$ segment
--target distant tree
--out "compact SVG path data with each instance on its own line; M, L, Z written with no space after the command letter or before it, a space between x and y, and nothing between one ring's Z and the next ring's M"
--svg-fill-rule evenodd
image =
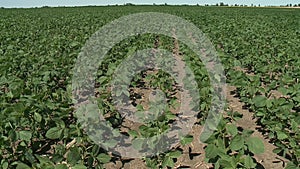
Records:
M126 3L125 6L134 6L134 4L130 3Z
M220 6L224 6L224 3L222 2L220 2Z
M260 3L258 6L259 7L261 7Z
M290 7L292 7L292 4L289 4Z
M216 5L217 6L219 6L218 2Z
M237 4L233 5L236 6L240 6Z
M297 7L297 4L294 4L294 7Z
M166 3L163 5L167 6L169 4Z

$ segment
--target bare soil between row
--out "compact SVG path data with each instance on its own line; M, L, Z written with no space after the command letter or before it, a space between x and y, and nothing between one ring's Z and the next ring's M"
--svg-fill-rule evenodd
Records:
M285 167L287 160L279 156L272 151L277 147L269 142L268 138L258 131L259 127L256 123L256 119L253 117L253 113L246 109L244 105L235 94L236 92L236 87L232 86L227 86L227 100L229 107L230 111L236 111L242 114L243 116L241 119L235 122L237 126L247 129L253 130L254 132L252 136L260 138L263 142L265 147L265 151L263 154L255 155L254 157L259 164L261 164L256 167L259 169L281 169ZM204 161L205 157L205 153L204 149L205 145L201 143L199 139L202 131L202 126L198 125L194 125L192 130L190 134L193 135L194 139L192 143L184 146L179 146L183 151L183 155L178 158L174 168L177 169L181 168L202 169L208 169L213 167L212 164L209 164ZM122 169L120 168L128 169L137 169L135 168L143 169L147 168L144 161L141 159L131 159L126 163L122 163L122 159L119 161L112 162L105 164L105 168L110 169Z

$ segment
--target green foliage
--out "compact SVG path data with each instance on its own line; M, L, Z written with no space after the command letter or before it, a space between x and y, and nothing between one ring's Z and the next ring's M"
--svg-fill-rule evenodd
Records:
M233 119L227 118L219 124L218 129L207 141L207 145L205 149L205 154L207 162L213 163L215 168L255 168L257 164L255 160L252 155L255 154L259 154L264 152L264 144L260 139L255 137L250 137L253 131L247 130L239 130L235 125L231 124L232 120Z
M72 106L71 87L72 70L79 52L87 39L103 25L121 16L132 13L149 11L164 12L177 15L191 21L209 37L215 46L226 70L227 81L237 87L237 95L255 115L263 130L277 147L274 152L290 160L285 168L292 169L300 167L300 114L300 91L299 79L300 72L299 47L299 9L285 9L237 8L191 7L171 7L129 6L125 7L98 7L22 9L0 9L0 118L0 168L6 169L47 168L63 169L71 167L75 169L96 168L103 168L103 164L110 162L113 158L102 149L91 141L77 123ZM261 141L257 138L251 136L252 132L237 128L232 122L242 117L238 112L228 112L227 118L223 120L209 140L205 149L207 161L214 163L214 168L255 168L257 164L252 154L262 153L264 149ZM98 69L96 83L100 84L98 90L102 92L98 99L98 106L104 109L104 115L110 115L109 122L114 126L119 126L122 120L121 114L117 113L110 101L111 94L106 91L114 71L123 59L138 50L152 47L156 36L150 35L138 35L130 38L118 44L110 50L106 59ZM165 72L158 72L145 78L152 87L163 91L168 99L167 109L157 108L156 112L164 111L164 115L154 114L158 119L141 126L138 131L129 130L128 134L133 138L135 148L140 149L147 144L140 138L153 136L168 130L176 115L169 110L178 106L178 100L173 96L175 81ZM182 44L180 47L184 60L194 73L200 92L200 111L197 117L200 125L204 123L211 105L211 88L205 67L194 53ZM150 168L174 167L175 161L183 152L177 150L173 150L150 158L145 158L146 165ZM172 52L173 46L172 38L161 36L162 45L158 48L163 48ZM138 75L132 81L131 86L138 88L143 77ZM181 145L187 145L196 139L190 136L181 138ZM116 94L130 96L129 90L121 90ZM272 90L278 90L283 96L272 97ZM74 140L72 147L67 145ZM138 105L140 111L145 108Z

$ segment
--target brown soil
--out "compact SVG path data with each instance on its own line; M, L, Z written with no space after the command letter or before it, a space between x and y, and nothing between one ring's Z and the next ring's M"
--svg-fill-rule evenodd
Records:
M258 131L259 126L257 126L256 121L253 117L253 113L249 112L248 110L243 108L244 104L233 94L236 89L234 86L227 86L227 100L229 104L229 108L233 111L237 111L243 115L243 118L242 118L236 122L236 125L241 127L245 129L249 129L254 131L253 136L259 138L263 141L265 148L265 153L258 155L253 156L257 161L259 163L266 169L280 169L284 168L285 163L286 165L287 160L273 153L273 149L277 148L273 144L269 143L269 140ZM190 134L193 135L194 139L192 143L184 146L178 144L178 148L183 149L183 155L178 158L174 168L181 168L185 167L195 169L203 169L212 168L212 164L208 164L204 162L205 157L204 144L201 143L199 139L202 130L202 126L194 125ZM132 169L140 168L142 169L147 168L144 161L140 159L134 159L123 165L121 161L116 161L115 163L111 162L112 163L105 164L105 168L110 169L121 169L119 168Z
M211 168L213 166L210 164L206 164L208 163L204 162L205 156L204 146L206 146L202 143L201 143L199 139L201 134L202 128L203 127L199 125L194 125L190 134L191 135L195 138L194 139L192 143L184 146L180 145L179 147L183 150L183 155L177 159L175 166L176 169L181 167L185 167L205 169Z

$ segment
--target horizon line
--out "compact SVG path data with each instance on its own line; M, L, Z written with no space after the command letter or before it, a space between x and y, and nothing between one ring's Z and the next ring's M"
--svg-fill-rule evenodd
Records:
M23 7L6 7L0 6L0 8L5 9L15 9L17 8L22 9L41 8L52 8L71 7L100 7L119 6L195 6L212 7L290 7L292 8L296 6L294 5L298 5L295 7L300 7L300 3L298 4L293 4L289 3L285 5L269 5L253 4L249 5L245 4L237 4L239 3L231 4L226 4L225 2L223 6L219 6L221 5L219 4L223 2L218 2L220 3L211 4L206 4L208 3L202 4L174 4L162 3L156 4L158 3L146 4L138 4L132 3L114 4L107 4L83 5L45 5L41 6ZM291 5L293 6L286 6L288 5L292 4ZM237 6L234 5L239 5Z

